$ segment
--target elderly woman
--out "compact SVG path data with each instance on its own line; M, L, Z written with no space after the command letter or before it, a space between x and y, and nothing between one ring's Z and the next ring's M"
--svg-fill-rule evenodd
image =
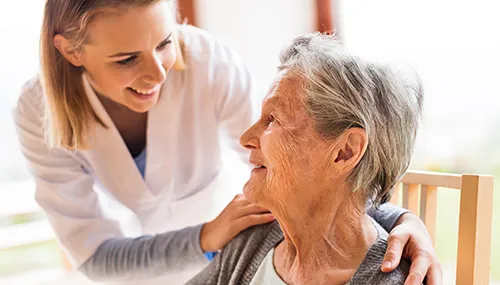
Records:
M256 166L244 188L244 194L250 200L271 211L278 221L265 225L251 228L241 234L229 244L206 269L188 283L191 284L403 284L408 274L409 264L403 260L395 271L383 273L380 268L387 246L387 232L366 213L366 203L373 202L376 206L389 200L392 188L408 167L422 106L422 92L418 80L409 83L385 66L361 60L347 53L332 37L318 34L311 34L299 37L282 52L279 73L263 103L261 119L241 136L240 143L251 151L250 162Z

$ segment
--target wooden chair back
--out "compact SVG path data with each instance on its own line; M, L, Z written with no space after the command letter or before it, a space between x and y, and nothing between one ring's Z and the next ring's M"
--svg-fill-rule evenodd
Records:
M491 240L492 228L494 180L492 176L463 174L463 175L416 171L408 171L396 186L390 202L408 209L419 216L424 222L434 243L436 234L437 202L437 192L439 188L448 188L460 190L460 204L458 238L458 248L456 278L456 285L489 285Z

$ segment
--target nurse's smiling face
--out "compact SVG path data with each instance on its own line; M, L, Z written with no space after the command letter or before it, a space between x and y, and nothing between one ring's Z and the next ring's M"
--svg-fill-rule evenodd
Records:
M142 7L132 7L116 11L102 12L96 15L91 22L88 30L89 36L81 51L73 55L64 55L73 65L82 66L88 75L92 86L97 93L136 112L145 112L154 107L158 100L160 88L165 81L168 73L176 61L176 50L173 43L175 23L170 1L160 1L159 3ZM65 38L56 36L53 41L59 48L64 45Z

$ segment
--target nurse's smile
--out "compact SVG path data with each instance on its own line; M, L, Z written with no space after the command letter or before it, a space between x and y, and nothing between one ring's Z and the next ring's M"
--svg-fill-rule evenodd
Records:
M134 96L138 99L141 100L150 100L157 96L158 96L161 85L158 85L152 89L146 91L132 88L133 87L127 87L127 90Z

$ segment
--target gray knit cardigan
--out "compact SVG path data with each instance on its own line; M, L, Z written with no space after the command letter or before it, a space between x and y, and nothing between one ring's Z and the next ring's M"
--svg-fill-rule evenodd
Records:
M243 232L227 245L205 269L187 283L189 285L249 285L260 265L268 252L283 240L283 234L277 221L268 224L254 227L248 229ZM409 263L403 260L395 271L388 273L381 272L380 268L387 246L387 239L388 235L386 231L374 221L373 221L378 231L378 238L369 250L361 264L347 285L355 285L365 284L376 285L403 285L409 271Z

